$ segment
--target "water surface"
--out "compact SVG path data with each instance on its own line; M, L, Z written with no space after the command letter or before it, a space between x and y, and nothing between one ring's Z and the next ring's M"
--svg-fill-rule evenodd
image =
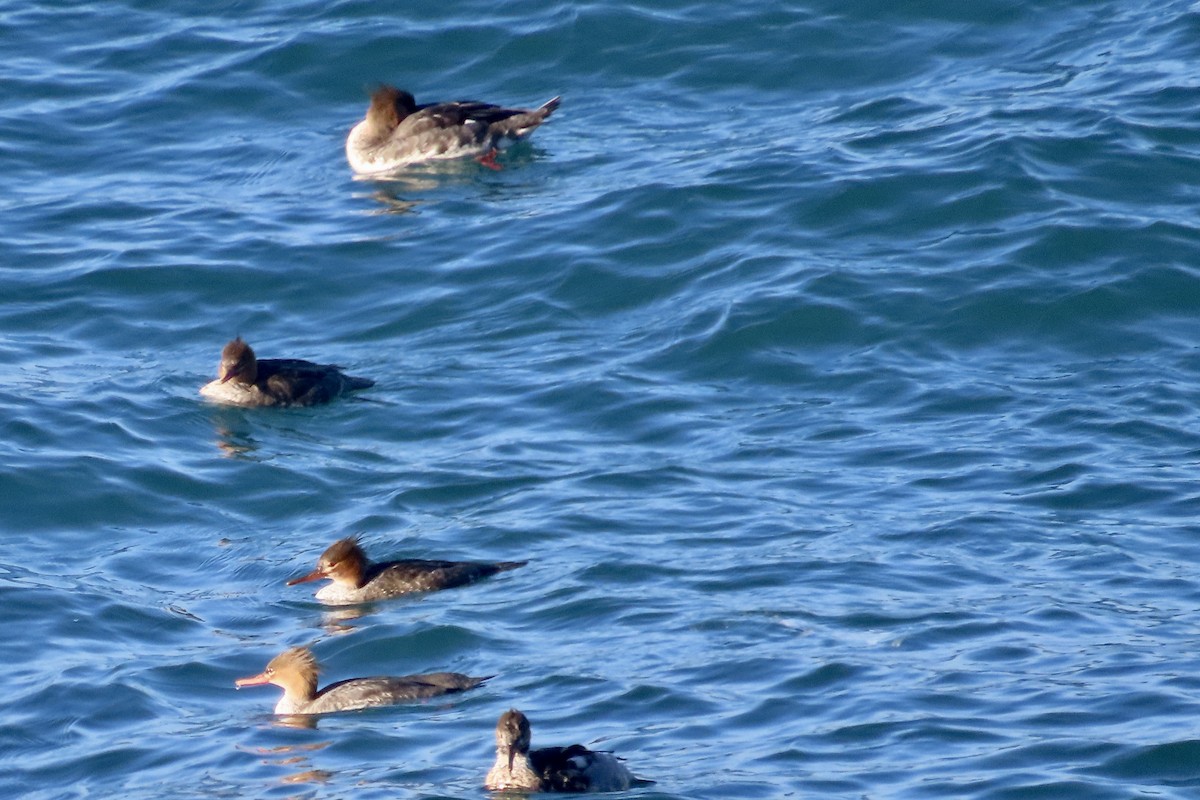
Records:
M1196 648L1200 338L1199 13L1186 3L787 4L765 9L707 4L412 3L395 12L364 1L178 5L103 0L62 10L0 5L7 68L0 78L0 243L0 591L13 630L3 641L0 793L15 797L482 797L496 717L514 705L532 718L535 743L611 747L656 785L628 793L645 798L1191 797L1200 783ZM495 173L471 162L413 169L386 183L353 180L341 147L377 82L398 82L424 100L470 97L529 107L563 94L557 115ZM312 644L330 679L439 670L498 675L485 688L453 698L324 719L313 729L277 725L274 690L233 691L233 682L292 644ZM334 539L357 532L372 555L531 561L529 566L470 587L329 615L304 587L284 587ZM239 410L209 406L195 394L235 333L272 355L335 362L379 382L361 397L314 410Z

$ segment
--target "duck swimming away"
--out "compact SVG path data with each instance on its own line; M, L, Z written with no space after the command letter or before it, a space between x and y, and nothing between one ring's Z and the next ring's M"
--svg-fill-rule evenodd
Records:
M456 101L418 105L410 93L385 84L373 93L365 118L352 128L346 142L346 155L352 169L361 175L386 173L407 165L425 161L476 156L486 166L499 169L493 158L500 147L526 137L550 116L561 103L557 96L534 110L512 109L475 101Z
M308 406L325 403L344 394L373 386L374 380L346 375L335 365L324 365L298 359L258 359L252 348L238 336L223 348L218 369L218 378L201 387L200 394L211 400L227 404L252 407L285 406Z
M615 755L608 752L590 750L578 744L567 747L555 747L530 750L531 732L528 720L519 710L511 709L499 717L496 729L496 761L485 777L485 788L495 791L502 790L565 792L619 791L627 789L636 783L650 783L634 777Z
M331 580L332 584L322 587L316 594L316 599L328 604L354 604L389 598L411 593L433 591L461 586L498 573L524 566L527 561L485 563L408 559L372 564L354 536L336 542L326 549L319 559L315 570L303 576L286 581L289 586L322 579Z
M317 689L319 666L311 651L305 647L294 647L273 658L262 673L235 681L235 687L275 684L285 692L273 711L278 715L312 715L389 705L464 691L481 685L491 677L472 677L458 673L445 672L397 677L371 677L348 679Z

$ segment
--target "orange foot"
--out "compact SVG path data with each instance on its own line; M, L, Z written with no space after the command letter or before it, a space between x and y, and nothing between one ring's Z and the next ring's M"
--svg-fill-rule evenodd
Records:
M494 170L499 171L504 168L496 162L495 158L498 153L497 148L492 148L489 152L482 156L478 157L479 164Z

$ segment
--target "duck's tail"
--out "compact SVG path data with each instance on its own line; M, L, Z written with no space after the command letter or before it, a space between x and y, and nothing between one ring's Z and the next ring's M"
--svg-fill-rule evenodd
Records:
M535 110L523 111L494 124L492 129L497 135L518 139L523 138L528 135L545 121L558 108L562 97L556 96Z

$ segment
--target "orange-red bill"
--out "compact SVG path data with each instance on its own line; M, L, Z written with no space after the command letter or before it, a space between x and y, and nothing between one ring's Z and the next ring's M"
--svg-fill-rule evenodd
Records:
M235 682L235 687L239 688L247 686L252 686L268 684L269 682L269 677L265 672L251 677L236 679Z
M314 571L301 577L291 579L286 582L286 585L290 586L306 582L310 582L324 578L326 576L319 570L314 570Z

